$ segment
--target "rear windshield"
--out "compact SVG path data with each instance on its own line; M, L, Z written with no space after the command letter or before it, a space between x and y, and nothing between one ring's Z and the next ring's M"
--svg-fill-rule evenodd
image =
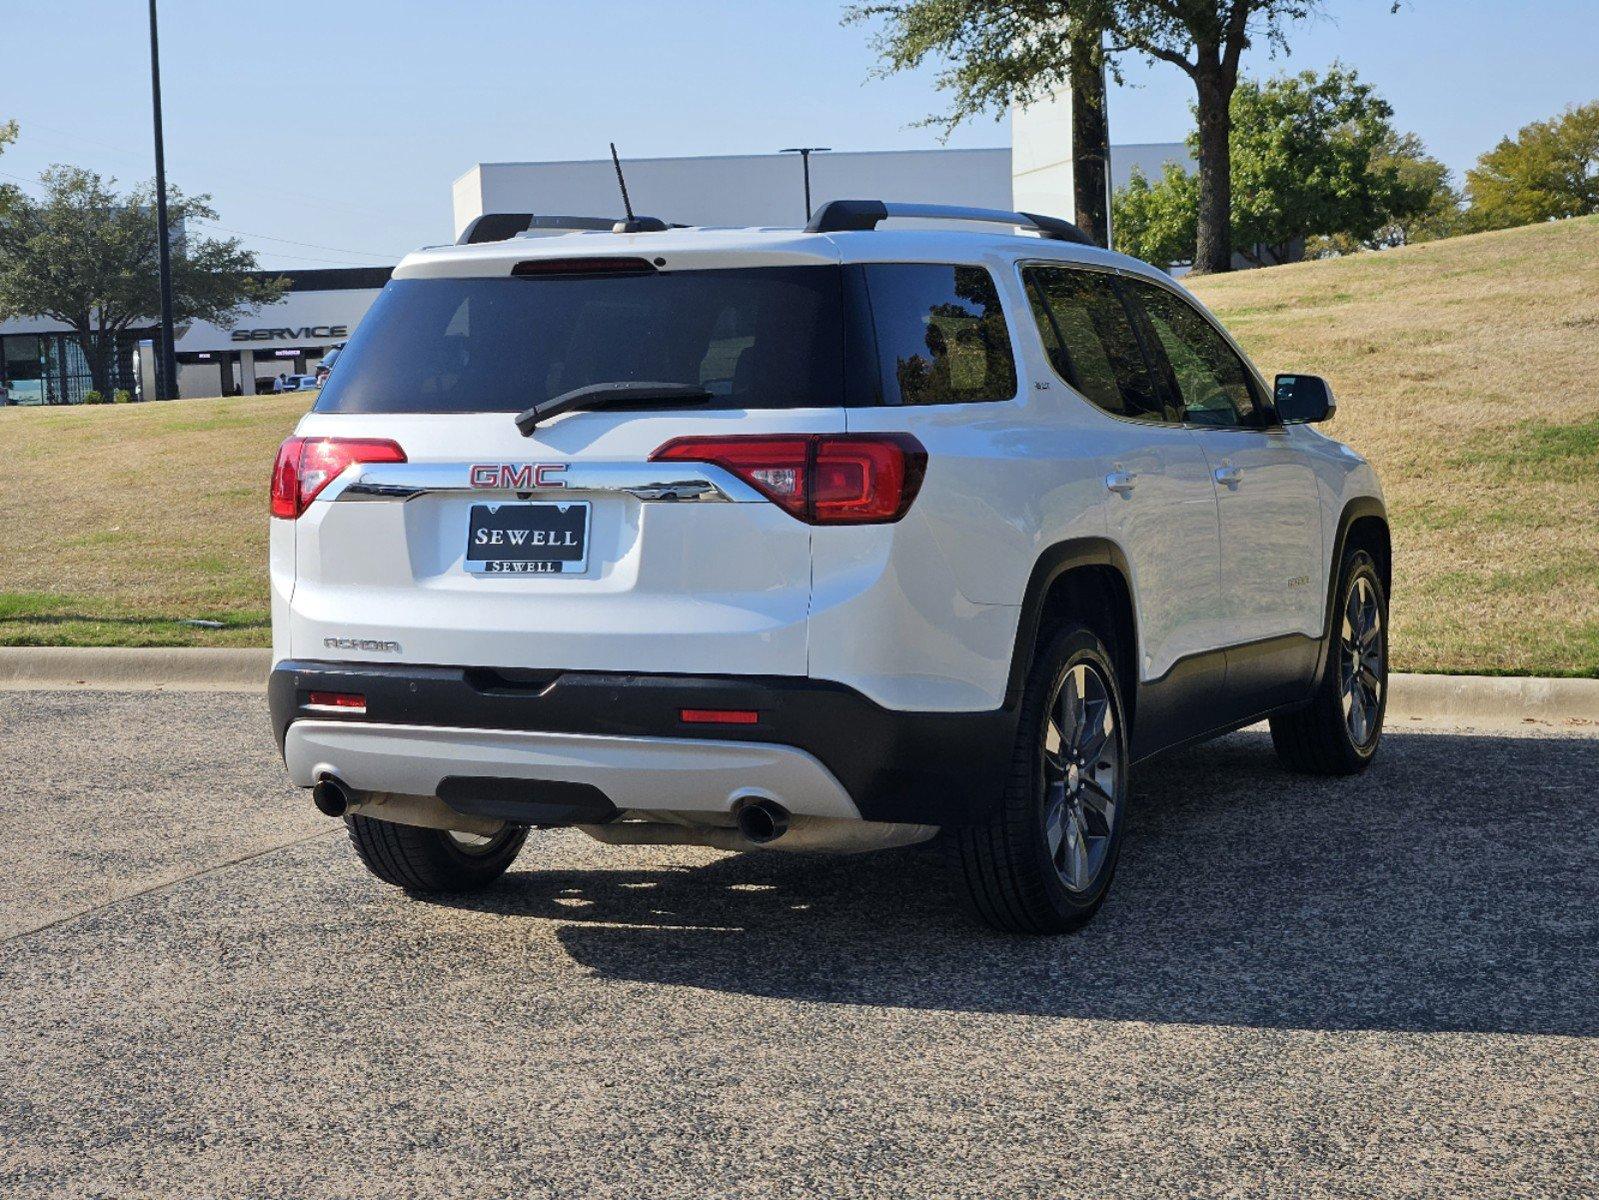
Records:
M515 412L585 385L624 381L655 381L698 385L712 394L711 406L745 408L827 407L844 404L843 272L835 265L666 272L627 276L400 279L391 281L362 321L315 405L318 412L410 413Z

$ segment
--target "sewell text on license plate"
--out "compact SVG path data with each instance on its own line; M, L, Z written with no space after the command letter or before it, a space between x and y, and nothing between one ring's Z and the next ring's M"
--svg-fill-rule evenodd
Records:
M481 574L543 574L582 573L586 568L590 504L576 501L563 503L545 502L472 505L468 524L465 566L469 572Z

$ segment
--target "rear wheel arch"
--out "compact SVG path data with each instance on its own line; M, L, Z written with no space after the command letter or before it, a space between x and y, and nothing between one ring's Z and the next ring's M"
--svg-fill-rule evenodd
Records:
M1094 629L1110 650L1116 666L1130 726L1137 694L1138 631L1128 563L1120 548L1107 539L1089 538L1064 542L1045 550L1033 567L1024 597L1006 693L1006 708L1012 708L1019 702L1033 659L1052 631L1068 620L1080 620Z

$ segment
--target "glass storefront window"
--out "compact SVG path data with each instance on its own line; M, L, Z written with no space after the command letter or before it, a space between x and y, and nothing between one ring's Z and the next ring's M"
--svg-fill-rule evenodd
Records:
M37 335L9 335L3 339L4 369L0 372L10 392L10 399L13 404L42 404L46 403L44 338Z

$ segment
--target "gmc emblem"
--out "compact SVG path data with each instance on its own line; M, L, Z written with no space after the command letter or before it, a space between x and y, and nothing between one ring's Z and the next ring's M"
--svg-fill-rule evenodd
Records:
M473 464L470 469L470 485L475 488L522 491L538 488L564 488L568 484L560 477L567 469L567 464Z

